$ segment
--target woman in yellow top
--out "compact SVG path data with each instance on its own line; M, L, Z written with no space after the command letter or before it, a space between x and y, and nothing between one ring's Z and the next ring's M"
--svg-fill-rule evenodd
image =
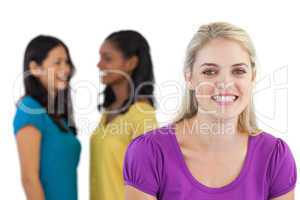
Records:
M104 112L97 128L94 132L91 139L90 200L120 200L125 199L124 192L125 191L122 173L124 157L128 145L134 138L143 133L151 130L157 127L157 122L155 117L153 92L154 88L154 78L153 69L149 46L145 38L139 32L127 30L129 31L121 31L113 33L106 38L100 49L100 60L98 64L101 75L101 82L106 85L104 92L104 103L99 105L99 109Z

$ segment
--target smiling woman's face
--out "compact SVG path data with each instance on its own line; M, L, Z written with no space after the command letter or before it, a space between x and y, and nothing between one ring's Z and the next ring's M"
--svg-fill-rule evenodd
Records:
M196 97L198 104L198 111L203 114L207 113L222 119L239 117L238 116L246 107L250 101L254 80L253 78L254 74L252 70L249 54L242 47L239 43L232 40L217 38L209 42L201 49L197 52L191 73L187 72L186 75L186 79L188 82L189 88L195 90Z
M134 56L130 58L126 58L124 57L122 52L118 49L109 41L106 41L101 45L99 53L100 55L100 59L97 65L101 72L101 74L100 78L102 83L108 85L112 86L110 85L118 84L122 82L127 78L129 81L130 77L130 74L136 66L136 62L134 60L135 56Z
M50 50L50 51L45 59L39 67L35 62L31 62L31 69L33 74L40 80L43 85L48 91L52 92L56 92L60 90L63 90L67 88L69 84L69 79L71 74L71 70L70 61L68 57L67 53L64 47L62 46L58 46Z

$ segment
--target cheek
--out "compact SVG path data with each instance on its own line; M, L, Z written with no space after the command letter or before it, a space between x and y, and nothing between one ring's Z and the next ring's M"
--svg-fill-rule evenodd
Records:
M239 85L238 83L237 88L239 91L241 99L241 103L244 105L248 105L249 104L252 97L252 91L253 87L251 82L245 82L240 84Z
M215 87L213 82L205 81L201 81L200 83L200 81L196 84L194 84L195 91L197 96L200 97L209 97L210 99L211 95L213 95L215 91Z
M46 85L53 85L53 83L55 80L55 71L52 69L47 69L43 70L43 71L40 77L41 81Z
M111 80L114 81L118 80L125 79L125 78L130 79L130 78L129 74L125 71L125 62L122 60L115 60L115 61L111 63L107 70L108 72L108 76L107 74L106 78Z
M199 105L201 105L209 103L211 101L211 97L214 93L215 89L212 83L208 82L202 82L198 84L196 88L195 86L195 92L196 98L198 102Z
M119 57L113 57L109 62L105 62L105 66L106 65L108 69L121 69L124 64L124 59L122 59Z
M60 84L61 84L62 81L58 78L61 72L60 72L57 70L53 68L51 70L50 68L47 72L47 79L48 87L55 87Z
M253 86L251 81L240 81L242 82L238 82L236 85L237 88L242 95L249 96L251 94L252 90L252 88Z

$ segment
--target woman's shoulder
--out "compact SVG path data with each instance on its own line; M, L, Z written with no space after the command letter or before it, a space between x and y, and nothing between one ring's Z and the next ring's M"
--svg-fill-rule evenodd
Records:
M124 164L123 174L124 178L126 184L133 186L144 192L148 193L154 196L158 193L160 185L163 179L166 160L165 160L170 151L167 151L166 152L170 134L170 130L168 126L164 126L147 132L139 136L132 141L128 147L125 157Z
M173 133L172 126L169 124L164 126L148 131L132 140L130 144L129 145L128 149L135 149L132 151L146 151L153 152L159 150L163 150L162 148L166 148L171 141L170 138Z
M129 112L133 113L140 112L152 112L154 111L154 107L151 105L149 101L141 100L135 102L130 106L129 111Z
M252 136L253 143L256 143L253 145L259 149L255 151L261 156L265 155L266 157L270 159L279 158L283 158L287 156L292 156L292 154L289 146L285 140L272 134L264 131L259 132L261 133L254 135L256 136Z
M260 131L256 133L252 135L251 134L252 140L253 140L257 143L259 143L263 146L266 147L273 148L279 143L285 143L283 139L274 135L274 134L264 131Z
M38 103L38 101L33 98L29 96L23 96L17 103L17 108L15 116L13 122L14 129L14 133L16 133L23 127L28 125L32 125L39 129L40 131L44 131L45 124L44 123L44 117L46 112L44 108Z
M39 108L43 108L43 106L34 98L30 96L26 95L26 96L21 97L17 103L17 107L20 108L26 109L27 108L32 108L30 109Z
M257 143L258 149L256 149L256 160L255 167L260 169L260 163L265 165L266 173L266 179L269 186L269 195L272 199L287 193L292 190L295 186L297 179L297 170L296 163L291 150L288 144L282 138L278 137L266 132L262 132L254 138L258 141Z

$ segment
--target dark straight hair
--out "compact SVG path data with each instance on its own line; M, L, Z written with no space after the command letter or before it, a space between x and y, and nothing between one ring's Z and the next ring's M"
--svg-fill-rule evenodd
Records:
M24 60L24 76L25 96L30 96L36 100L46 109L47 113L53 121L63 132L67 132L71 129L76 136L77 130L75 124L73 113L72 102L70 95L70 90L68 85L66 89L58 92L55 98L54 102L49 102L48 90L44 87L39 79L29 73L30 71L29 66L31 61L35 61L38 65L42 65L43 62L47 57L50 51L57 47L62 46L65 50L67 54L68 60L71 70L71 74L68 80L69 81L74 74L75 68L71 59L68 48L62 41L57 38L51 36L39 35L31 40L28 45L25 51ZM67 120L67 127L63 121L62 120Z
M111 33L105 40L106 42L110 42L114 47L120 51L125 59L131 58L133 56L137 56L138 60L137 66L136 66L131 75L131 80L133 83L133 91L131 91L134 95L133 100L136 100L139 95L145 96L152 106L155 107L155 100L153 95L154 89L154 77L152 60L151 58L149 45L146 39L139 33L135 31L131 30L125 30ZM102 94L104 95L104 102L98 106L99 110L108 108L115 100L115 96L114 92L111 87L107 85L104 90ZM123 110L119 113L125 113L128 109L134 102L131 98L129 98L123 102L122 108L126 105L130 105ZM145 83L151 83L149 84L141 85ZM136 92L137 88L139 89L137 94Z

